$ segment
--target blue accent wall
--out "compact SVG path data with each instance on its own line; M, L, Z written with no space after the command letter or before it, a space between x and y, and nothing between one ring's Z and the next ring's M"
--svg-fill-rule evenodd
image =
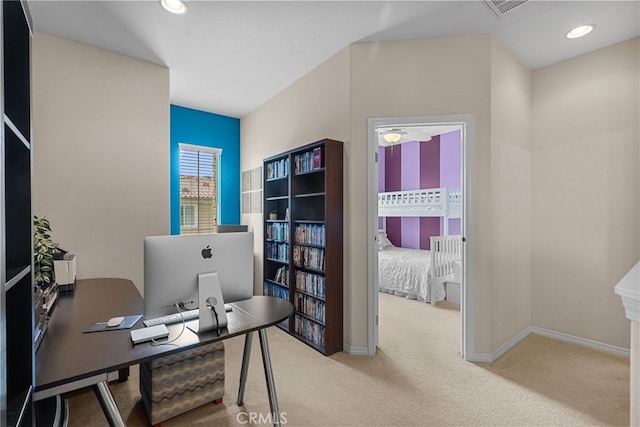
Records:
M219 224L240 224L240 183L241 179L240 166L240 119L215 114L179 106L170 105L170 162L171 234L180 234L180 202L179 179L179 164L180 156L178 143L183 143L223 149L220 164L220 209Z

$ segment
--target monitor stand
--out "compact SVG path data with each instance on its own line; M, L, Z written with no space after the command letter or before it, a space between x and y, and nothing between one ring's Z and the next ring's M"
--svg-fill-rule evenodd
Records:
M218 331L227 326L227 317L220 285L219 277L217 272L203 273L198 274L199 302L199 317L197 321L188 322L187 327L196 333L219 329Z

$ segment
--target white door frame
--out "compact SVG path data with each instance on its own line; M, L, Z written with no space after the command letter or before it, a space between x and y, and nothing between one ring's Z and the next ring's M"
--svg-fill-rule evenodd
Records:
M368 217L367 221L368 237L367 241L368 269L368 349L368 355L375 355L378 342L378 246L377 241L378 215L377 197L378 191L378 140L376 128L381 127L420 125L460 125L462 129L462 166L463 213L461 223L463 240L462 253L462 264L463 276L460 288L461 308L461 356L466 360L473 360L473 276L466 273L473 271L473 250L466 250L473 247L473 224L470 220L473 216L472 192L474 119L473 115L442 115L438 116L403 117L395 118L368 118Z

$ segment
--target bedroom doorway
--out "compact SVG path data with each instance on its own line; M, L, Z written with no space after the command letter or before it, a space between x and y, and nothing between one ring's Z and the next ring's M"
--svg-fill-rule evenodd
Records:
M472 164L473 117L469 115L394 118L377 118L368 120L368 154L369 158L368 183L368 257L369 261L368 280L368 353L374 355L378 344L379 298L378 256L379 252L379 242L384 241L387 232L379 233L380 229L388 231L396 242L402 240L402 246L418 249L429 249L431 244L438 247L449 248L449 243L438 240L457 240L458 248L444 250L444 256L455 255L458 259L455 280L459 281L460 325L460 355L469 361L472 354L472 278L463 272L472 271L473 254L466 250L473 231L466 220L471 209L471 196L470 168ZM415 284L419 299L436 302L444 299L445 289L441 282L434 286L430 279L429 284ZM379 175L379 167L388 160L398 165L392 166L386 165L387 170L394 167L405 168L400 172L389 175L389 182ZM405 157L415 166L405 167L399 163L404 145ZM390 220L380 218L378 192L385 192L380 209ZM438 203L412 204L417 198L440 201ZM454 273L452 269L447 276L440 276L441 281L451 279ZM443 143L458 138L457 152L454 144ZM428 235L444 236L435 238L430 243ZM437 164L433 164L434 152L438 157ZM432 256L442 256L440 248ZM420 191L398 191L406 188ZM418 227L419 232L413 231L411 227ZM433 139L434 143L420 143ZM439 171L425 173L426 169ZM445 170L453 164L453 170ZM428 195L421 189L429 189ZM430 155L432 166L428 166ZM437 267L439 261L433 261Z

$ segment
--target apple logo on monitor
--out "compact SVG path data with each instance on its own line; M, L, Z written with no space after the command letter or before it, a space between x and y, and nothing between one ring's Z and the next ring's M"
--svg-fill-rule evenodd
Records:
M208 244L207 247L203 249L202 248L201 254L204 259L212 258L212 250Z

